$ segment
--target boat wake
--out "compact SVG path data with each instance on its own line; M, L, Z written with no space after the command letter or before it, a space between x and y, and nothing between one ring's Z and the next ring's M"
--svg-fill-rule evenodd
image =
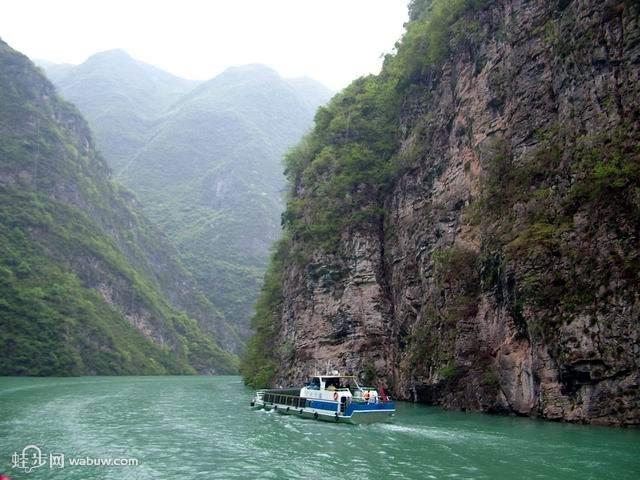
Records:
M455 443L463 443L471 441L482 441L486 443L494 443L498 440L497 436L484 433L453 430L445 430L434 427L416 427L394 424L378 424L374 428L382 430L388 433L394 433L405 434L435 440L442 442Z

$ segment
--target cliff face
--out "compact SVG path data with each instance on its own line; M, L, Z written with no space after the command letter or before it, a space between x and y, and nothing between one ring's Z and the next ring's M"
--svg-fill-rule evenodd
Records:
M374 221L342 227L337 246L332 250L314 248L306 261L283 261L282 300L273 312L275 383L296 383L329 360L334 367L382 378L398 398L464 409L511 413L578 422L640 424L640 244L639 142L640 52L639 4L635 1L496 1L464 11L447 27L448 50L442 61L411 75L409 87L397 93L399 140L396 156L404 165L386 190L379 190L375 201L381 211ZM292 202L305 201L316 186L303 174L294 177ZM296 252L310 242L294 232L288 248ZM415 15L421 2L412 2Z

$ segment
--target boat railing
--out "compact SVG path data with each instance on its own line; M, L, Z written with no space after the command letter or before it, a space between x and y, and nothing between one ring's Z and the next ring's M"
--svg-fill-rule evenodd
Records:
M304 408L306 404L306 399L302 397L298 396L291 395L272 392L264 392L263 397L263 401L267 403L288 406L296 408Z

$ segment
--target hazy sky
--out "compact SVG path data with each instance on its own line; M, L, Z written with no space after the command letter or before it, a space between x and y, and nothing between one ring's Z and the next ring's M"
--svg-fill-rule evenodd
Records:
M0 37L16 49L32 58L76 64L80 63L93 53L114 48L124 48L135 58L157 66L177 75L193 79L207 79L219 73L228 66L259 62L271 66L287 77L307 75L337 90L358 76L379 70L382 54L390 52L403 31L403 24L407 19L407 0L184 0L177 1L150 0L4 0L0 17Z

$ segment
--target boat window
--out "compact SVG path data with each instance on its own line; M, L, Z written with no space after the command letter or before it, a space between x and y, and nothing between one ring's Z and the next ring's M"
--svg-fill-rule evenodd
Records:
M317 377L312 377L307 387L308 388L314 390L319 390L320 388L320 379Z
M353 384L353 380L347 377L345 378L341 378L340 381L340 388L345 389L350 389Z
M325 389L330 390L334 390L340 387L340 385L339 378L327 378L325 381Z

